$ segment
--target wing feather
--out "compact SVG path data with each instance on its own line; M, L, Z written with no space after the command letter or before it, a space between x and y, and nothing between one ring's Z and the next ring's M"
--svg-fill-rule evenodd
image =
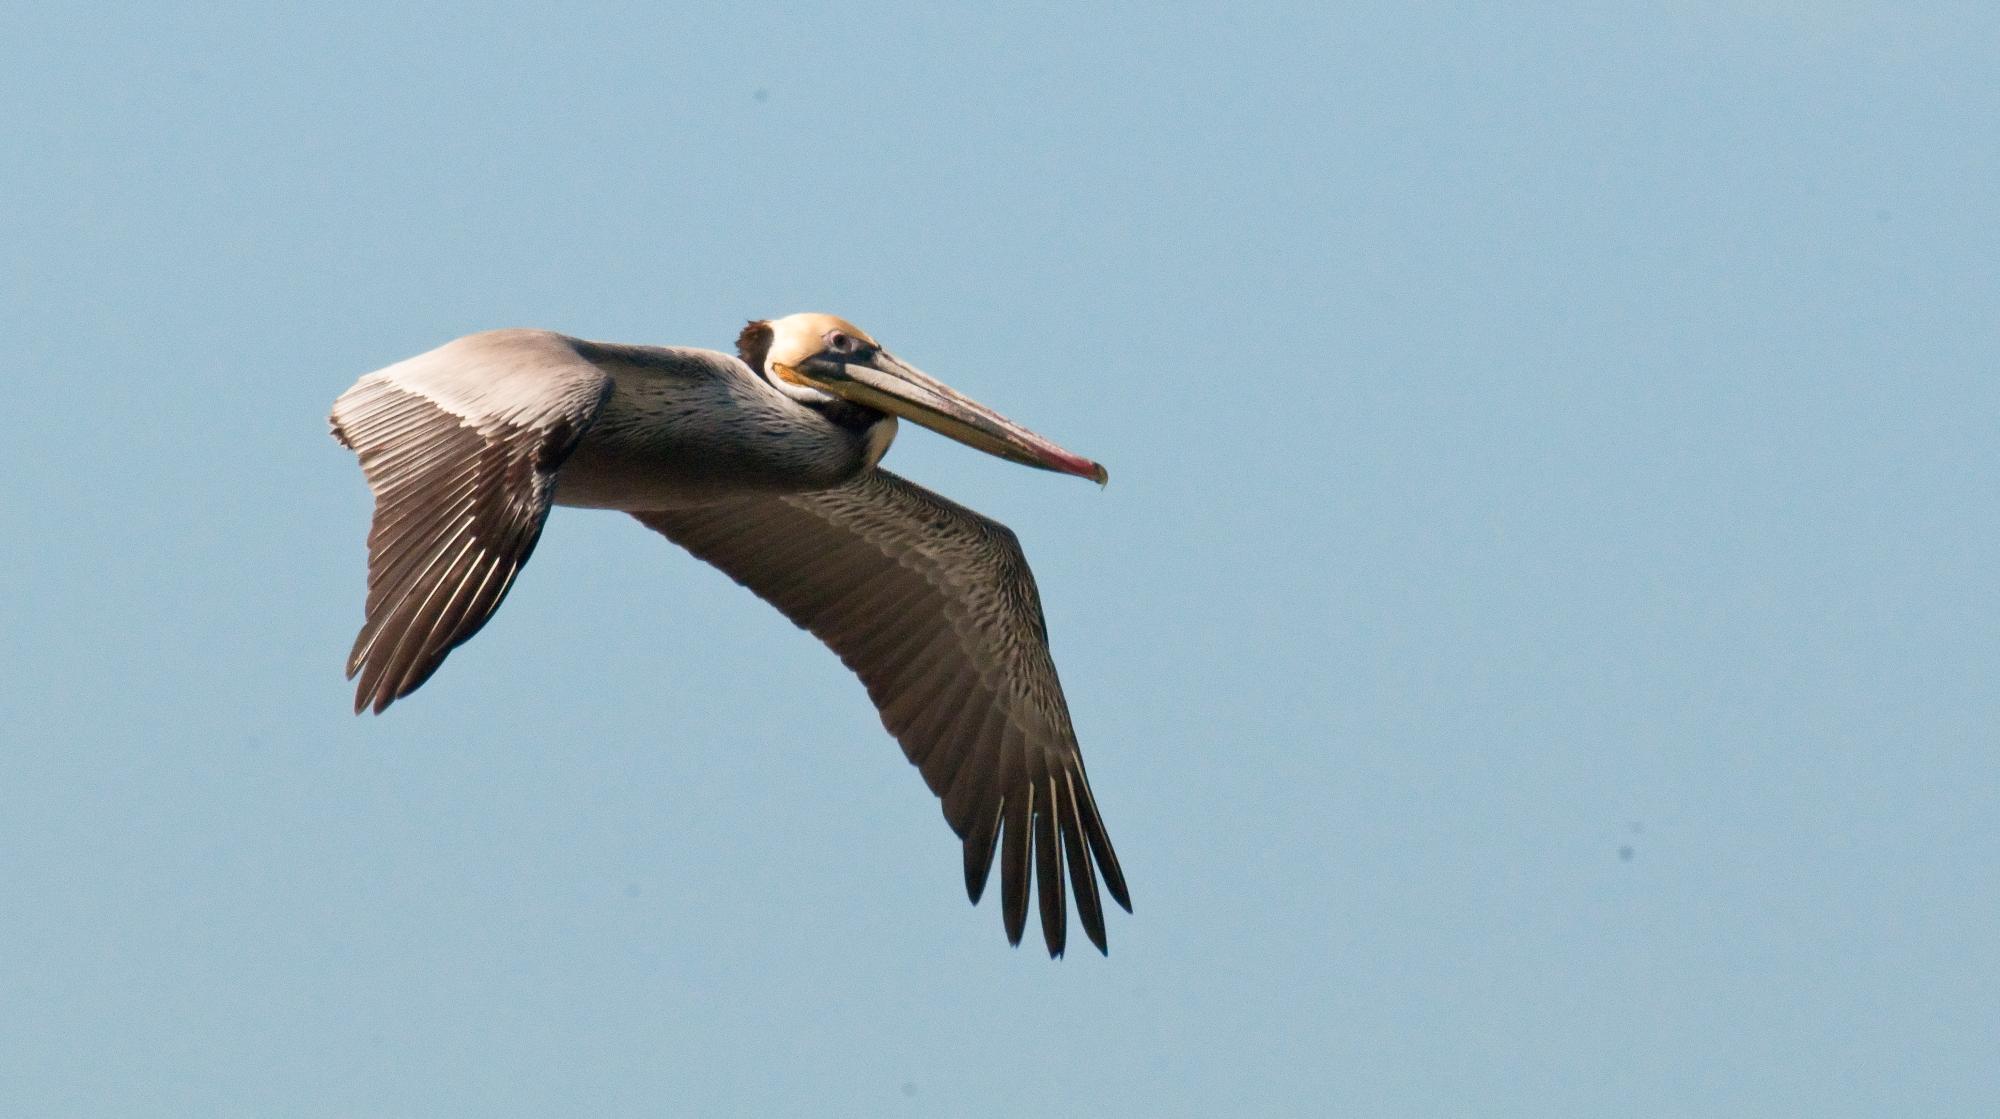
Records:
M1079 918L1093 944L1102 952L1108 948L1102 907L1095 873L1084 837L1085 831L1076 801L1074 779L1066 771L1062 776L1063 790L1058 802L1065 815L1064 842Z
M346 667L357 683L356 709L382 710L429 679L452 649L478 632L498 607L533 550L551 506L555 474L595 417L611 387L608 374L578 354L571 339L543 331L501 331L467 337L363 378L336 401L331 418L335 438L356 452L377 502L369 536L369 578L364 621Z
M1064 950L1067 926L1065 903L1065 886L1062 866L1061 841L1058 834L1059 810L1053 795L1053 781L1045 774L1031 785L1040 809L1035 813L1036 827L1035 837L1036 875L1040 898L1039 908L1046 943L1051 956L1060 956Z
M873 470L841 487L815 493L740 497L691 508L634 513L637 518L728 574L823 640L864 683L886 726L937 796L948 823L962 840L967 894L976 904L998 853L1004 926L1011 942L1020 942L1031 895L1037 898L1045 944L1053 956L1064 951L1069 893L1093 944L1106 948L1098 876L1121 906L1131 909L1121 872L1094 802L1048 645L1039 597L1018 541L1009 529L885 471Z

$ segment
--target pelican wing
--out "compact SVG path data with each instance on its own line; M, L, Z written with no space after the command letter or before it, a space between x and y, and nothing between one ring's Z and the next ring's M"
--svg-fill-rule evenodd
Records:
M595 417L611 385L606 373L577 354L570 339L543 331L504 331L470 336L367 376L336 400L331 419L334 437L357 454L376 501L369 538L369 568L365 620L348 661L347 675L358 676L356 711L372 706L376 713L424 683L451 650L477 632L497 608L537 542L551 505L555 473Z
M1032 865L1045 941L1052 956L1062 954L1066 935L1065 863L1083 927L1100 952L1107 947L1096 873L1119 905L1131 909L1122 873L1095 805L1048 645L1037 589L1017 539L1008 528L885 471L873 470L838 488L813 493L752 497L634 516L743 584L831 647L863 681L886 726L942 802L945 818L964 843L965 886L976 904L999 848L1003 914L1009 940L1018 945L1024 929Z

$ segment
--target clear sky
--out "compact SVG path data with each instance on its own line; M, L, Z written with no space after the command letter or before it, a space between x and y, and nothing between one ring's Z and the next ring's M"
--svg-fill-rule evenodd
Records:
M2000 87L1993 6L1856 4L1105 6L424 5L14 4L0 20L0 334L10 451L0 566L0 1112L10 1115L2000 1115L2000 624ZM941 813L836 659L747 593L620 515L561 509L497 620L386 717L354 718L341 665L361 616L368 493L323 417L357 375L479 328L534 325L607 340L726 346L745 319L814 308L845 315L927 370L1112 469L1108 489L1017 468L906 426L889 465L1015 527L1034 561L1077 726L1138 910L1111 915L1111 957L1008 949L994 901L969 909Z

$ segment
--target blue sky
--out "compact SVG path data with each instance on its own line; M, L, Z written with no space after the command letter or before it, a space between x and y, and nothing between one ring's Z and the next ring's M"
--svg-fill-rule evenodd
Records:
M955 8L957 7L38 5L0 17L0 299L13 446L0 651L0 1111L56 1115L1022 1114L1975 1115L1999 1111L2000 807L1995 778L2000 249L1998 19L1983 5L1220 6ZM842 313L927 370L1112 469L1106 490L1007 465L907 427L888 465L1012 525L1033 559L1083 747L1137 907L1110 920L1111 958L1008 949L994 905L965 906L955 841L855 684L832 656L748 594L621 516L561 509L504 610L413 700L357 720L340 667L360 617L368 494L323 416L355 376L472 330L522 324L604 339L726 346L744 319L808 309Z

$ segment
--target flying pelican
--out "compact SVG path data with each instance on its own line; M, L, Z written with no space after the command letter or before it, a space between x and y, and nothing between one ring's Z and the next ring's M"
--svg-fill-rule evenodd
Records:
M747 324L732 356L712 350L609 344L524 328L473 334L365 376L333 404L332 434L357 455L374 497L365 618L346 667L358 681L355 709L381 711L419 686L494 613L533 550L552 505L623 510L757 594L830 647L865 685L885 725L926 780L962 844L967 895L977 904L999 850L1003 920L1011 944L1023 937L1032 865L1044 938L1051 957L1062 955L1067 927L1064 862L1082 926L1100 953L1108 950L1097 879L1129 913L1129 893L1093 798L1049 647L1036 586L1013 531L878 467L903 417L1008 461L1106 482L1105 468L1043 439L902 362L848 321L810 312Z

